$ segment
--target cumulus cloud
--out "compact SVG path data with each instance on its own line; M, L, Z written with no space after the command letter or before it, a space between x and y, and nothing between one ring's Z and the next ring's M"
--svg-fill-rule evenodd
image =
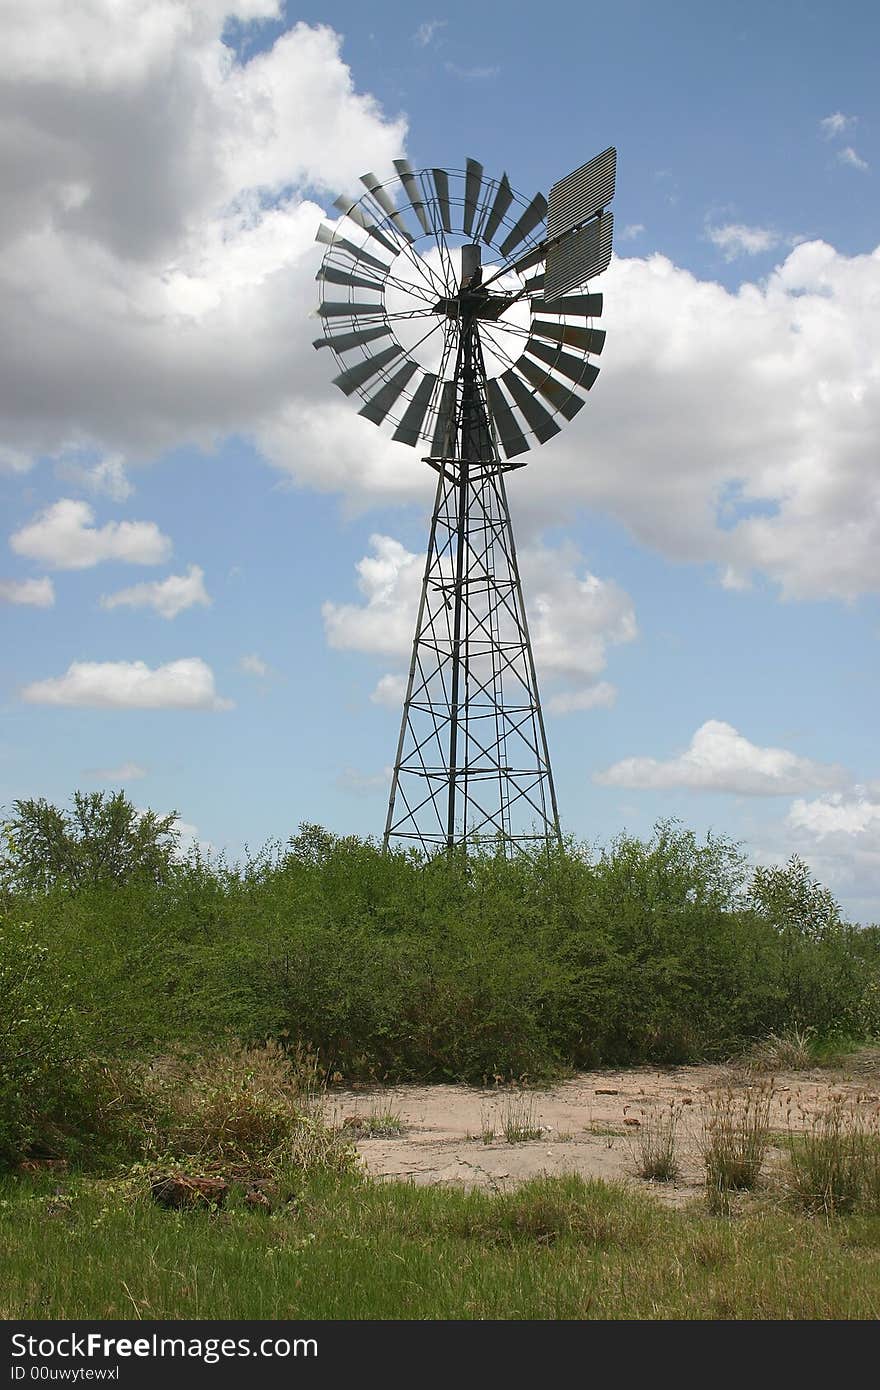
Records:
M371 553L356 563L357 584L366 601L355 604L337 604L329 600L321 606L327 640L331 647L385 655L403 656L411 645L419 591L425 565L425 557L408 551L400 542L391 537L376 534L370 537Z
M386 673L379 680L371 693L370 698L372 702L385 708L400 709L405 697L407 684L406 677L399 673Z
M102 608L109 610L122 606L136 608L151 608L165 619L173 619L181 612L195 605L209 606L212 602L204 586L204 572L199 566L191 565L185 575L172 575L162 581L144 582L99 598Z
M594 781L604 785L646 789L686 788L690 790L720 792L756 796L793 795L808 789L839 786L847 779L842 768L812 761L781 748L761 747L753 744L728 723L710 719L698 729L684 753L666 761L648 757L629 757L594 775Z
M0 210L0 244L3 254L0 312L8 328L0 345L0 421L5 444L16 460L83 447L139 459L186 441L205 446L235 430L249 431L292 399L307 398L317 379L305 316L314 303L314 235L322 210L304 190L353 191L366 168L390 171L391 159L403 153L405 121L386 117L372 97L357 92L337 34L324 25L295 24L264 50L239 61L221 39L227 20L280 19L278 0L93 0L72 9L66 0L46 0L38 6L5 7L0 26L4 57L0 86L0 139L7 195Z
M172 829L179 838L177 843L179 859L183 859L190 853L196 851L203 856L210 856L215 852L216 848L210 840L202 837L198 828L195 824L186 821L177 816L172 823Z
M838 151L837 158L839 162L847 166L863 171L867 170L869 166L867 161L862 158L852 146L846 146Z
M88 463L78 460L74 457L62 457L59 461L56 469L58 476L78 484L93 493L109 496L113 501L122 502L131 496L134 490L125 470L125 461L121 454L113 454Z
M522 548L519 557L525 592L532 644L542 690L546 688L548 709L560 714L613 703L617 691L599 677L606 667L608 645L631 641L638 635L635 614L629 597L612 581L601 580L587 571L575 546L552 547L534 544ZM358 586L365 600L360 603L339 604L329 601L321 607L329 646L385 656L407 657L411 647L426 556L408 551L397 539L375 534L370 538L371 552L357 563ZM383 676L370 697L378 704L399 705L406 687L402 676L392 673Z
M147 776L147 769L139 764L132 761L127 761L116 767L110 768L96 768L86 769L84 775L102 783L125 783L142 779Z
M238 669L244 673L261 678L270 674L271 668L266 662L255 653L251 653L241 657L238 664Z
M522 548L520 559L532 644L541 690L547 694L547 708L559 714L613 704L616 694L614 686L600 678L607 665L609 646L632 642L638 634L635 612L628 594L612 580L601 579L587 571L577 548L569 543L557 548L533 543Z
M55 706L100 708L222 710L232 708L232 702L217 695L212 669L200 658L183 658L152 669L142 661L94 662L73 662L64 675L31 683L22 690L21 696L27 703Z
M779 244L780 238L778 234L770 229L739 224L728 224L721 226L709 226L706 231L711 242L721 249L726 260L731 261L742 255L755 255L771 250Z
M614 259L602 282L608 335L599 376L586 409L540 452L540 467L525 468L510 483L511 506L520 535L530 540L545 527L567 519L578 504L612 515L643 544L674 560L716 565L730 587L746 587L756 573L770 576L786 599L833 597L845 600L880 590L880 480L876 467L876 439L880 433L880 319L872 306L880 292L880 252L847 258L820 241L798 245L761 285L745 283L736 291L699 279L660 255ZM340 401L336 415L290 405L260 436L268 456L303 482L344 493L355 502L428 499L431 483L407 447L395 444Z
M16 604L45 608L53 606L55 599L54 588L51 578L44 577L39 579L13 580L0 580L0 601Z
M0 340L0 465L20 471L36 453L57 458L72 448L139 461L185 443L206 447L233 432L249 437L273 464L305 485L343 494L350 507L426 498L431 482L414 453L365 422L336 394L305 318L315 303L315 230L331 191L355 190L359 174L372 166L381 175L404 150L405 124L356 90L337 35L324 26L296 25L261 52L240 61L220 40L227 14L244 22L280 14L271 0L93 0L72 10L63 0L4 11L0 138L8 196L0 208L0 315L9 329ZM763 572L790 598L852 597L880 589L880 485L875 464L880 418L880 252L847 257L819 241L796 246L765 281L732 290L698 279L661 256L615 259L602 281L608 339L590 404L510 487L532 537L582 504L615 517L642 543L679 562L718 563L733 584ZM732 485L741 500L733 518L719 508Z
M163 563L171 554L171 542L153 522L109 522L99 528L94 525L94 511L87 503L70 499L62 499L47 508L10 538L10 546L17 554L36 560L52 569L78 569L89 568L108 560L147 565Z
M788 822L792 827L804 830L819 840L832 836L862 836L869 832L873 833L880 851L880 800L872 800L865 788L859 786L851 794L834 793L809 801L800 798L794 801L788 814Z
M880 880L880 786L869 784L855 786L847 791L828 793L811 800L799 798L793 802L786 818L785 827L787 835L821 880L841 896L846 896L852 904L856 918L878 917L877 885Z
M856 124L857 118L837 111L820 120L819 125L823 135L827 138L834 138L842 134Z
M583 688L551 695L547 703L548 708L552 713L561 714L601 707L610 707L615 703L617 694L616 687L605 681L600 681L593 685Z

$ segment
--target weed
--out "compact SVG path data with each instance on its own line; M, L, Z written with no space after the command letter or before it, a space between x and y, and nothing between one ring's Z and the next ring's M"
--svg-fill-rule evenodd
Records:
M703 1116L702 1152L705 1169L706 1192L710 1210L725 1214L729 1209L729 1194L733 1191L752 1190L758 1182L769 1142L770 1129L769 1118L774 1089L771 1083L753 1087L741 1095L729 1088L718 1093L707 1102Z
M682 1114L682 1106L673 1101L662 1111L643 1111L641 1123L634 1136L628 1136L628 1142L632 1158L639 1176L647 1180L666 1182L674 1181L679 1175L680 1167L677 1156L677 1133Z
M880 1216L880 1111L875 1107L868 1111L857 1102L845 1103L841 1098L810 1118L804 1131L788 1133L788 1164L785 1180L787 1191L796 1204L810 1211L821 1211L827 1215L844 1214L857 1210Z
M809 1027L801 1029L795 1027L780 1033L771 1032L762 1040L755 1043L746 1055L745 1062L749 1069L756 1072L769 1072L807 1070L816 1064L811 1044L815 1036L815 1029Z
M404 1124L402 1119L395 1111L373 1108L368 1115L350 1115L343 1123L343 1129L353 1130L359 1138L399 1137L404 1131Z
M501 1125L506 1141L510 1144L532 1140L541 1139L543 1131L536 1118L535 1101L531 1096L521 1093L515 1093L506 1098L502 1109Z
M481 1125L480 1136L482 1143L487 1144L493 1143L496 1137L496 1131L497 1111L490 1111L484 1106L481 1107Z
M154 1099L154 1126L149 1149L157 1156L182 1162L201 1172L223 1172L250 1177L282 1170L350 1169L354 1161L351 1146L326 1123L320 1098L311 1088L312 1068L302 1066L302 1056L291 1059L276 1042L252 1048L233 1041L195 1057L175 1053L153 1066L147 1082Z

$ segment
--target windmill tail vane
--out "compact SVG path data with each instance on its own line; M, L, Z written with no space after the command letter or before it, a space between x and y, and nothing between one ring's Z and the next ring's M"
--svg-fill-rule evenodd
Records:
M596 378L605 335L593 322L602 313L602 297L587 286L610 262L616 153L612 147L528 202L513 191L507 177L487 178L481 164L469 159L464 170L412 169L406 160L394 161L398 177L383 184L371 173L361 177L366 191L357 202L338 198L339 223L320 226L317 239L327 247L318 276L324 334L314 347L329 347L340 369L333 384L363 401L359 413L376 424L390 423L396 441L425 449L424 460L438 476L385 829L384 843L414 844L428 854L490 844L507 856L544 851L561 841L559 816L506 488L506 473L523 466L531 446L551 440L581 409Z

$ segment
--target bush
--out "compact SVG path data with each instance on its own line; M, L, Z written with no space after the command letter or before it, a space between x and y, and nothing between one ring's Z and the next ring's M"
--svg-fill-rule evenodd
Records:
M801 873L762 878L756 891L737 846L720 838L698 839L668 821L646 842L622 835L600 852L571 844L531 863L490 854L432 860L307 826L287 846L275 845L237 867L195 856L169 865L166 876L136 875L124 881L83 881L74 893L63 883L11 894L6 921L42 952L64 987L44 993L51 1010L67 999L76 1017L60 1044L82 1055L136 1059L223 1044L230 1033L252 1046L271 1038L286 1047L312 1046L326 1077L385 1080L540 1079L575 1066L722 1060L769 1036L814 1029L817 1036L862 1036L880 1000L880 934L851 929L815 895Z
M123 1063L111 1064L94 1056L77 1006L77 995L48 945L35 937L31 922L0 920L0 1166L14 1164L29 1155L72 1158L100 1154L131 1145L132 1111L129 1068Z
M174 828L176 812L159 818L151 811L140 813L122 791L107 795L101 792L86 794L76 791L70 812L61 811L43 799L16 800L13 804L14 815L4 826L5 847L0 866L0 874L8 889L29 893L61 885L73 891L103 882L122 884L137 876L163 882L170 873L180 833Z

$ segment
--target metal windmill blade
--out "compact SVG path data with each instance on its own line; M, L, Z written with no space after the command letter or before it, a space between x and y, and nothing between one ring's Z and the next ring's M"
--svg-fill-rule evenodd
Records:
M394 178L365 173L361 199L338 198L339 221L317 230L325 254L317 276L322 333L313 346L328 348L339 366L332 382L348 397L360 397L359 414L374 424L390 426L392 439L422 452L438 476L428 550L385 829L385 843L413 843L429 854L491 842L508 855L546 850L559 840L559 817L507 499L505 475L527 463L532 448L551 441L582 409L597 378L606 333L593 322L602 315L603 297L589 286L610 261L616 153L610 148L553 185L548 196L520 197L505 175L489 177L479 161L468 157L463 168L414 168L404 159L394 160Z

